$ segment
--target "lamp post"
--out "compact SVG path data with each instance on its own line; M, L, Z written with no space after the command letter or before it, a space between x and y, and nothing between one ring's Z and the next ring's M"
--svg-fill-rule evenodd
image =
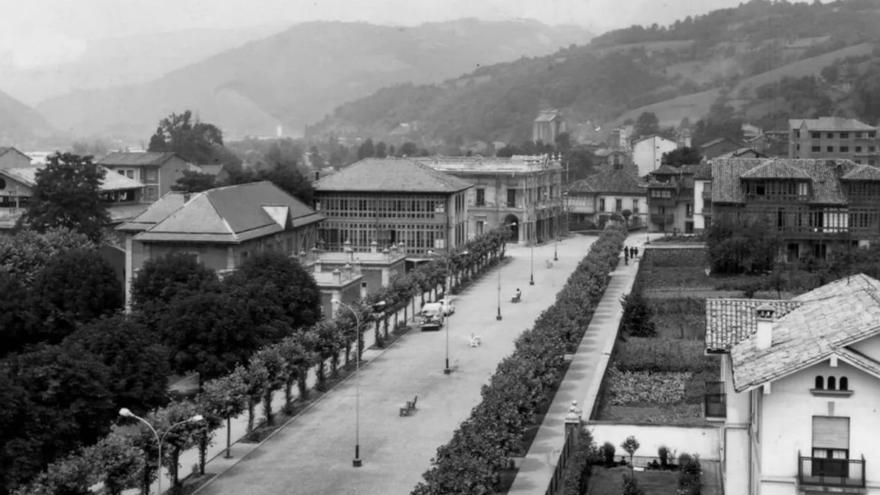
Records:
M558 261L558 253L557 255L558 249L557 251L559 237L557 231L555 236L554 243L554 261Z
M167 434L171 432L176 427L191 422L203 421L204 417L199 413L185 420L173 424L160 436L155 428L145 419L134 414L127 408L122 408L118 411L120 416L136 419L148 427L156 439L158 447L157 474L157 495L162 495L162 445Z
M350 306L342 301L338 301L339 305L351 311L355 318L356 322L356 368L355 375L356 395L355 414L356 418L355 447L355 453L352 463L353 467L362 467L362 459L360 458L359 431L359 369L361 336L360 331L360 314Z
M529 284L533 286L534 284L534 243L531 239L529 240L530 244L530 279Z
M448 320L445 324L445 366L443 370L443 374L451 374L453 370L450 366L449 353L449 331L451 323L451 315L446 315L449 302L449 299L447 293L451 292L452 287L452 275L450 271L450 262L451 254L447 251L445 258L445 270L444 293L443 301L441 301L441 311L443 314L444 320ZM428 250L429 254L435 254L432 250ZM461 254L467 254L466 250Z

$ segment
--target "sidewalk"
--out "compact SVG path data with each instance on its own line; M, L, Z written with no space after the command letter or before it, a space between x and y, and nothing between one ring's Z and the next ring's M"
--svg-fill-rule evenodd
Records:
M589 325L539 430L525 458L509 491L509 495L532 495L544 493L552 478L565 439L564 420L572 400L576 400L583 411L583 419L588 418L596 400L604 373L613 347L622 313L621 300L624 294L630 292L638 270L639 258L635 260L630 259L628 265L624 265L624 258L621 252L620 264L612 273L610 282L596 309ZM640 254L644 252L645 233L629 235L623 244L627 246L638 246Z
M386 350L366 352L359 375L346 379L261 444L235 444L232 459L227 460L221 455L209 461L207 471L218 475L196 494L243 494L288 493L317 494L409 494L428 468L437 448L449 441L454 431L480 400L480 388L487 382L501 360L512 353L516 337L531 324L542 311L550 306L572 271L583 258L595 237L575 236L557 243L530 247L508 245L509 262L483 276L456 297L456 312L440 332L410 331ZM400 404L418 395L418 409L409 417L399 416ZM523 292L522 303L510 304L510 296L518 286ZM447 376L443 372L447 343L450 362L455 371ZM359 446L363 467L352 467L356 442ZM473 349L468 343L471 332L481 337L482 345ZM496 320L500 284L502 321ZM559 260L550 264L557 247ZM536 285L528 284L532 274Z

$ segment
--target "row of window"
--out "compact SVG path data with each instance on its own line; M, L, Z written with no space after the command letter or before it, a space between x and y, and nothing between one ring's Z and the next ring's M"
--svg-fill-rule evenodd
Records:
M846 153L850 152L850 146L839 146L837 151L841 153ZM822 152L822 147L818 145L814 145L810 148L812 152ZM866 148L868 153L872 153L876 152L876 146L867 146ZM835 152L835 146L826 146L825 149L826 152L831 153ZM862 146L854 146L854 152L858 153L862 152ZM796 148L799 149L799 144Z
M614 201L615 212L619 212L623 210L623 200L620 198L615 198ZM640 212L640 207L638 199L632 199L632 207L631 209L632 213L637 214ZM600 197L598 211L603 212L609 211L606 208L606 198Z
M747 196L769 198L806 199L809 194L809 183L805 181L779 181L775 180L761 181L749 180L744 182L744 188Z
M316 202L316 209L328 217L381 218L433 218L436 213L445 213L446 203L445 198L431 198L409 197L397 199L372 197L350 198L329 197ZM464 201L456 197L459 202Z
M839 391L849 391L848 386L848 377L842 376L838 379L834 376L830 376L826 377L819 375L815 377L814 388L816 390Z
M865 138L872 139L876 138L876 131L842 131L836 132L828 131L824 133L824 137L828 139L833 139L836 137L840 139L848 139L852 138L859 139ZM819 131L810 131L810 139L821 139L823 136L823 132ZM800 130L794 130L794 134L796 138L800 137Z

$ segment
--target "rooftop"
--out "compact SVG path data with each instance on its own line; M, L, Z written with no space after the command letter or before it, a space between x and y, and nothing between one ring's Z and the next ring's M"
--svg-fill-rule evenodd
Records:
M468 157L447 157L443 156L427 157L413 157L412 160L442 172L455 173L496 173L500 172L521 173L539 172L551 169L562 169L561 163L545 155L534 156L515 155L509 158L472 156Z
M442 193L449 194L470 188L472 184L451 175L441 172L410 158L368 158L357 162L334 174L322 178L314 185L316 192L342 191L350 192Z
M864 123L858 120L840 117L822 117L815 119L789 119L789 127L792 129L799 129L805 126L807 130L826 131L864 131L877 130L877 128Z
M100 187L100 191L109 191L135 189L144 187L140 182L129 178L115 172L102 167L105 174ZM5 175L30 187L36 186L36 173L43 168L39 166L27 166L4 169L0 169L0 173Z
M98 160L98 164L109 166L156 166L164 164L167 161L176 156L182 160L176 153L170 152L113 152Z
M584 179L577 181L571 185L568 192L581 192L614 193L633 195L646 195L646 189L640 185L640 181L637 175L637 168L633 166L616 169L612 168L590 176Z

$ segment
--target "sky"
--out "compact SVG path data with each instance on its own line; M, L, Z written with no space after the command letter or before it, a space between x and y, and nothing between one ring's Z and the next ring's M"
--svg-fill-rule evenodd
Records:
M488 20L533 19L549 24L579 24L599 32L635 24L669 24L677 19L705 13L715 9L735 6L742 0L0 0L5 27L0 32L0 67L3 61L17 67L45 66L72 61L86 50L87 40L201 28L238 28L322 20L362 21L379 24L409 25L467 17L475 17Z

